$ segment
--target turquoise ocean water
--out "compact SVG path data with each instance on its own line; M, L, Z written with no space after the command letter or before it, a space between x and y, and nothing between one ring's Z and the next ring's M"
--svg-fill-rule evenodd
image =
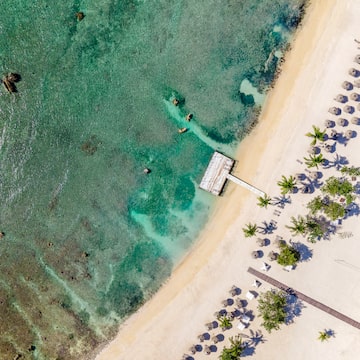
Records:
M88 357L91 352L114 335L120 322L149 298L169 275L179 258L186 253L206 221L214 199L197 188L214 148L233 156L238 143L251 127L259 112L266 90L273 79L277 64L300 18L302 0L176 0L65 0L56 2L48 0L2 0L0 6L0 67L2 75L12 72L21 74L21 81L17 83L18 93L9 95L2 87L0 94L0 230L6 234L0 241L0 359L14 359L19 353L25 359L79 359ZM85 12L84 20L78 21L75 15L79 11ZM190 124L183 119L188 112L194 113ZM178 128L189 127L189 132L178 134ZM170 100L180 98L180 105L175 107ZM151 168L151 174L143 174L144 167Z

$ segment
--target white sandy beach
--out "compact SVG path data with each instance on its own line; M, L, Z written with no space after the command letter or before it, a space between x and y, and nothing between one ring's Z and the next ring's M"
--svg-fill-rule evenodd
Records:
M264 221L276 220L278 228L268 236L272 244L263 249L266 262L267 253L273 249L276 235L282 236L285 240L302 241L313 253L312 260L300 263L294 271L287 272L274 262L268 275L360 322L360 265L358 256L360 229L357 215L346 219L331 240L312 244L300 237L292 237L285 225L290 224L289 217L306 213L306 203L317 194L292 194L292 204L287 204L278 217L274 215L275 206L264 209L258 208L255 194L229 183L224 196L220 198L209 222L190 253L179 265L169 280L152 299L122 325L116 338L97 356L96 360L151 360L181 359L191 345L199 343L197 336L206 331L204 324L215 319L213 313L222 308L221 301L227 298L232 284L242 289L241 299L248 290L265 291L272 287L264 282L259 289L252 288L254 277L247 272L249 266L260 270L262 259L252 259L251 252L259 249L254 238L244 238L241 228L248 222L260 225ZM304 135L315 125L323 129L325 119L336 120L327 110L332 106L344 107L333 99L338 94L360 93L359 87L348 93L340 86L344 80L355 81L348 73L349 68L354 67L360 70L360 65L354 62L354 57L360 53L359 45L354 39L360 39L360 0L313 0L284 64L281 75L267 100L258 125L242 143L238 151L235 175L263 190L272 197L279 196L280 191L276 183L282 177L306 172L306 165L302 164L311 140ZM270 334L262 330L265 342L254 347L256 359L341 359L355 360L360 352L359 330L303 302L304 307L294 323ZM339 133L351 129L357 133L347 144L336 144L336 152L323 155L331 162L337 153L347 158L352 166L360 167L360 126L349 123L347 127L334 127ZM227 337L238 333L235 320L233 329L224 333L226 339L217 345L217 351L208 356L201 352L193 355L194 359L217 359L223 346L228 345ZM256 317L242 333L249 334L249 329L259 330L261 321L256 315L256 299L249 301L249 307ZM326 329L332 329L336 336L324 344L317 340L318 332ZM322 171L325 178L338 173L333 167ZM360 110L352 114L341 114L349 120L354 116L360 116ZM356 101L348 101L356 107ZM211 335L221 331L212 330ZM342 237L347 232L349 237Z

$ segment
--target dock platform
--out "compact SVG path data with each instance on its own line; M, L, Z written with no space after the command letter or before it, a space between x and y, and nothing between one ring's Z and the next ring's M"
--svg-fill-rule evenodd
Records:
M257 195L262 197L266 195L264 192L231 174L232 169L236 161L220 153L215 151L211 159L199 186L200 188L213 194L219 196L223 190L224 187L227 180L229 180L251 191Z

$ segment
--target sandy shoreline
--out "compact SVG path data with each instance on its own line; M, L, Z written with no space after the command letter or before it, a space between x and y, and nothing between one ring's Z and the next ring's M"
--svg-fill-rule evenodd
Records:
M347 73L349 67L354 66L353 59L357 52L357 45L353 40L359 35L356 25L360 7L356 0L317 0L310 5L302 27L296 36L292 49L288 54L279 79L268 97L258 125L250 135L241 143L237 156L238 163L235 174L258 187L273 197L280 194L275 182L282 176L304 171L304 167L297 161L307 155L309 140L303 135L310 130L312 124L322 127L325 119L330 118L328 108L335 105L333 99L336 94L342 91L341 82L349 77ZM259 268L261 262L251 259L250 252L256 248L254 240L244 239L241 228L248 221L260 223L274 218L273 209L261 209L256 206L256 196L231 184L227 189L225 196L218 201L211 218L188 256L183 259L168 281L153 298L123 324L116 338L97 356L98 360L120 359L124 360L181 358L191 344L196 343L196 336L204 330L204 324L209 321L226 296L231 285L236 284L245 292L250 289L253 277L246 272L248 266ZM283 358L302 359L317 359L320 355L329 352L329 358L355 359L360 346L354 342L356 331L328 316L308 306L294 324L275 334L266 335L267 342L256 347L257 359L272 358L270 354L276 354L278 346L286 347ZM359 299L349 305L349 298L360 298L360 280L356 271L344 270L351 285L343 283L339 268L333 267L334 258L328 264L330 253L350 264L357 263L351 257L357 246L352 238L347 240L352 253L345 252L339 240L314 245L314 258L289 274L275 265L268 274L297 288L360 320L360 306ZM290 216L303 212L303 195L295 195L292 205L277 219L280 235L290 237L284 228ZM299 354L298 347L306 341L311 341L323 327L334 327L338 335L332 344L328 345L312 341L311 346ZM345 147L339 148L355 166L360 166L360 157L355 150L359 135ZM353 233L360 234L356 219L348 219ZM259 321L256 317L252 326L254 330L259 328ZM340 292L344 295L335 299L332 294ZM332 287L327 286L330 272ZM194 357L200 359L206 356L200 353ZM217 358L219 354L213 354L209 358ZM312 278L316 272L318 280ZM302 340L290 341L295 337ZM313 318L316 325L310 325Z

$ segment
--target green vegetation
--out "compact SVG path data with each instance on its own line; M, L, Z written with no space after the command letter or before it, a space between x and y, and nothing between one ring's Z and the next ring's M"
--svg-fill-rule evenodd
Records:
M278 330L281 324L285 322L286 316L286 310L285 310L287 302L285 292L278 290L273 289L261 294L259 298L258 305L258 310L263 320L262 326L270 333L273 330Z
M354 190L354 186L346 179L341 179L334 177L330 177L330 178L326 180L325 184L322 186L321 191L332 196L344 196L345 198L349 196L350 194L350 199L353 195Z
M258 228L256 224L253 224L249 223L244 226L246 227L242 229L245 237L251 237L255 236L256 233Z
M305 135L313 139L311 143L312 146L316 145L317 141L324 141L325 139L326 130L322 131L317 127L313 125L313 131L312 133L310 132Z
M321 153L318 155L310 155L309 158L304 157L305 163L309 169L310 168L314 167L318 168L318 166L323 164L326 159L325 159Z
M323 199L319 196L317 196L311 200L307 205L307 207L310 211L310 214L315 215L320 211L322 211L324 208L324 199Z
M296 181L295 177L291 176L290 176L287 178L283 175L280 181L278 181L278 185L281 189L281 194L284 195L290 192L290 193L293 192L296 187Z
M329 332L325 330L324 331L320 331L319 334L318 340L320 340L322 342L327 341L331 336Z
M295 265L300 259L300 255L299 251L294 248L295 247L290 246L285 243L286 244L280 244L280 252L277 261L280 265L286 266L291 265Z
M272 201L271 197L270 197L266 194L262 197L257 197L258 201L257 205L261 207L267 208L267 206L271 204L271 199Z
M308 240L313 243L324 235L325 231L323 227L323 226L318 219L314 218L308 218L307 221L307 228Z
M236 360L240 359L242 353L245 348L242 343L240 336L236 336L235 339L232 337L229 338L231 344L229 348L225 347L223 348L222 352L219 357L220 360Z
M230 329L232 326L230 319L226 316L223 316L218 318L219 322L219 326L224 330Z
M360 176L360 168L357 168L353 166L351 167L350 167L345 166L340 169L341 173L351 176Z
M299 216L296 218L292 216L291 219L292 226L286 226L291 232L294 236L299 235L305 235L305 234L307 231L306 220L304 217L300 216Z
M325 215L333 221L337 219L342 218L345 216L345 208L340 204L336 202L332 201L330 203L324 207L324 211Z

